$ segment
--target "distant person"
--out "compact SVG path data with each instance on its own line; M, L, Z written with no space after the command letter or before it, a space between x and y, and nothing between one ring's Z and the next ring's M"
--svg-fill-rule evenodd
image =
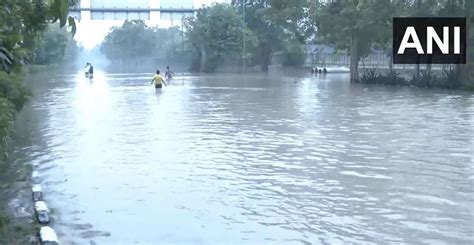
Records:
M151 79L151 84L155 83L155 88L158 89L158 88L162 88L162 83L166 86L168 85L166 84L164 79L163 78L160 74L160 70L157 70L155 76L154 74L152 81Z
M314 74L316 73L316 68L314 67L311 68L311 73Z
M323 74L327 74L327 70L325 66L323 69Z
M318 69L318 73L322 73L322 69Z
M89 77L92 78L93 77L94 69L91 63L89 63L89 68L88 73L89 71Z
M169 66L167 66L166 69L165 74L165 78L167 79L171 79L174 74L175 73L170 70Z
M91 64L87 62L85 68L84 67L85 71L85 76L88 77L89 77L90 65Z

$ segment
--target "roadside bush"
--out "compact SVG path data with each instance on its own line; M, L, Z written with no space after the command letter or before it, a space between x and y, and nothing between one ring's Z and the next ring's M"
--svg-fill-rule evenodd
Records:
M392 85L407 85L408 83L406 79L402 77L400 73L399 73L394 70L387 72L386 74L380 75L379 79L379 83L383 84Z
M286 46L284 50L283 49L282 60L282 65L288 67L298 67L303 65L305 61L306 55L303 46L295 41L290 41Z
M25 88L22 83L22 76L15 74L8 74L5 72L0 72L0 98L4 98L11 102L14 106L14 108L18 111L22 109L24 105L28 100L29 96L29 92Z
M463 85L463 88L468 91L474 91L474 80L470 80L472 81L465 81Z
M29 94L22 84L22 77L18 75L7 74L6 72L0 72L0 153L9 141L9 135L12 133L15 113L21 109L27 101L29 97Z
M360 83L369 84L374 84L378 83L380 76L376 71L375 69L369 69L360 77L359 81Z
M409 84L408 80L401 76L401 74L395 71L390 71L384 74L381 74L377 73L375 69L370 69L362 75L359 80L360 83L369 84L375 84L396 85L407 85Z
M448 69L450 70L445 70L443 71L442 82L445 88L452 89L461 87L462 83L460 74L455 70L453 69Z
M4 147L8 144L9 140L9 135L13 132L14 116L15 111L13 105L10 101L5 98L0 98L0 153L3 153ZM1 157L0 160L1 162Z
M420 87L436 87L441 85L441 81L439 77L432 73L424 70L425 71L421 71L420 75L416 76L417 75L412 75L411 79L408 81L410 85L412 85Z

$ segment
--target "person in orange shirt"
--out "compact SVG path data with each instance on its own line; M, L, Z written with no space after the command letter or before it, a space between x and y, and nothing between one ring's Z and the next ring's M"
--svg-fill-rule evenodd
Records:
M166 84L164 79L160 74L160 70L157 70L155 76L154 74L152 81L151 79L151 84L155 83L155 88L162 88L162 83L166 86L168 85Z

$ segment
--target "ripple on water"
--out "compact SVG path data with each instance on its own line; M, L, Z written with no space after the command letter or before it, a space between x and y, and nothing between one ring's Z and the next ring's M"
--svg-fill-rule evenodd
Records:
M293 79L257 76L231 76L181 77L160 93L143 83L149 74L107 74L99 71L93 82L85 81L81 74L59 76L53 81L38 81L40 96L35 97L30 106L29 127L19 129L19 135L29 139L15 147L15 155L38 168L52 208L59 211L57 216L60 233L71 243L172 243L331 244L359 243L364 244L409 243L465 244L474 242L472 223L474 213L472 152L473 138L474 98L470 95L453 95L401 88L373 87L367 89L344 82L346 77L335 75L305 79L293 84Z

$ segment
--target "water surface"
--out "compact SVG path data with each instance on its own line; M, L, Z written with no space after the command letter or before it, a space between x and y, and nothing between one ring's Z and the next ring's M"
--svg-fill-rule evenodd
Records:
M360 244L403 243L470 244L474 243L474 171L473 167L474 121L474 96L464 93L393 87L367 87L349 84L347 75L333 75L310 77L247 75L181 76L171 82L171 86L158 93L149 83L152 74L109 74L98 71L92 82L78 74L56 76L52 79L32 78L29 84L35 94L30 106L23 111L19 118L15 156L18 161L30 162L39 170L49 206L53 208L55 219L53 226L58 230L63 244L327 244L356 243Z

